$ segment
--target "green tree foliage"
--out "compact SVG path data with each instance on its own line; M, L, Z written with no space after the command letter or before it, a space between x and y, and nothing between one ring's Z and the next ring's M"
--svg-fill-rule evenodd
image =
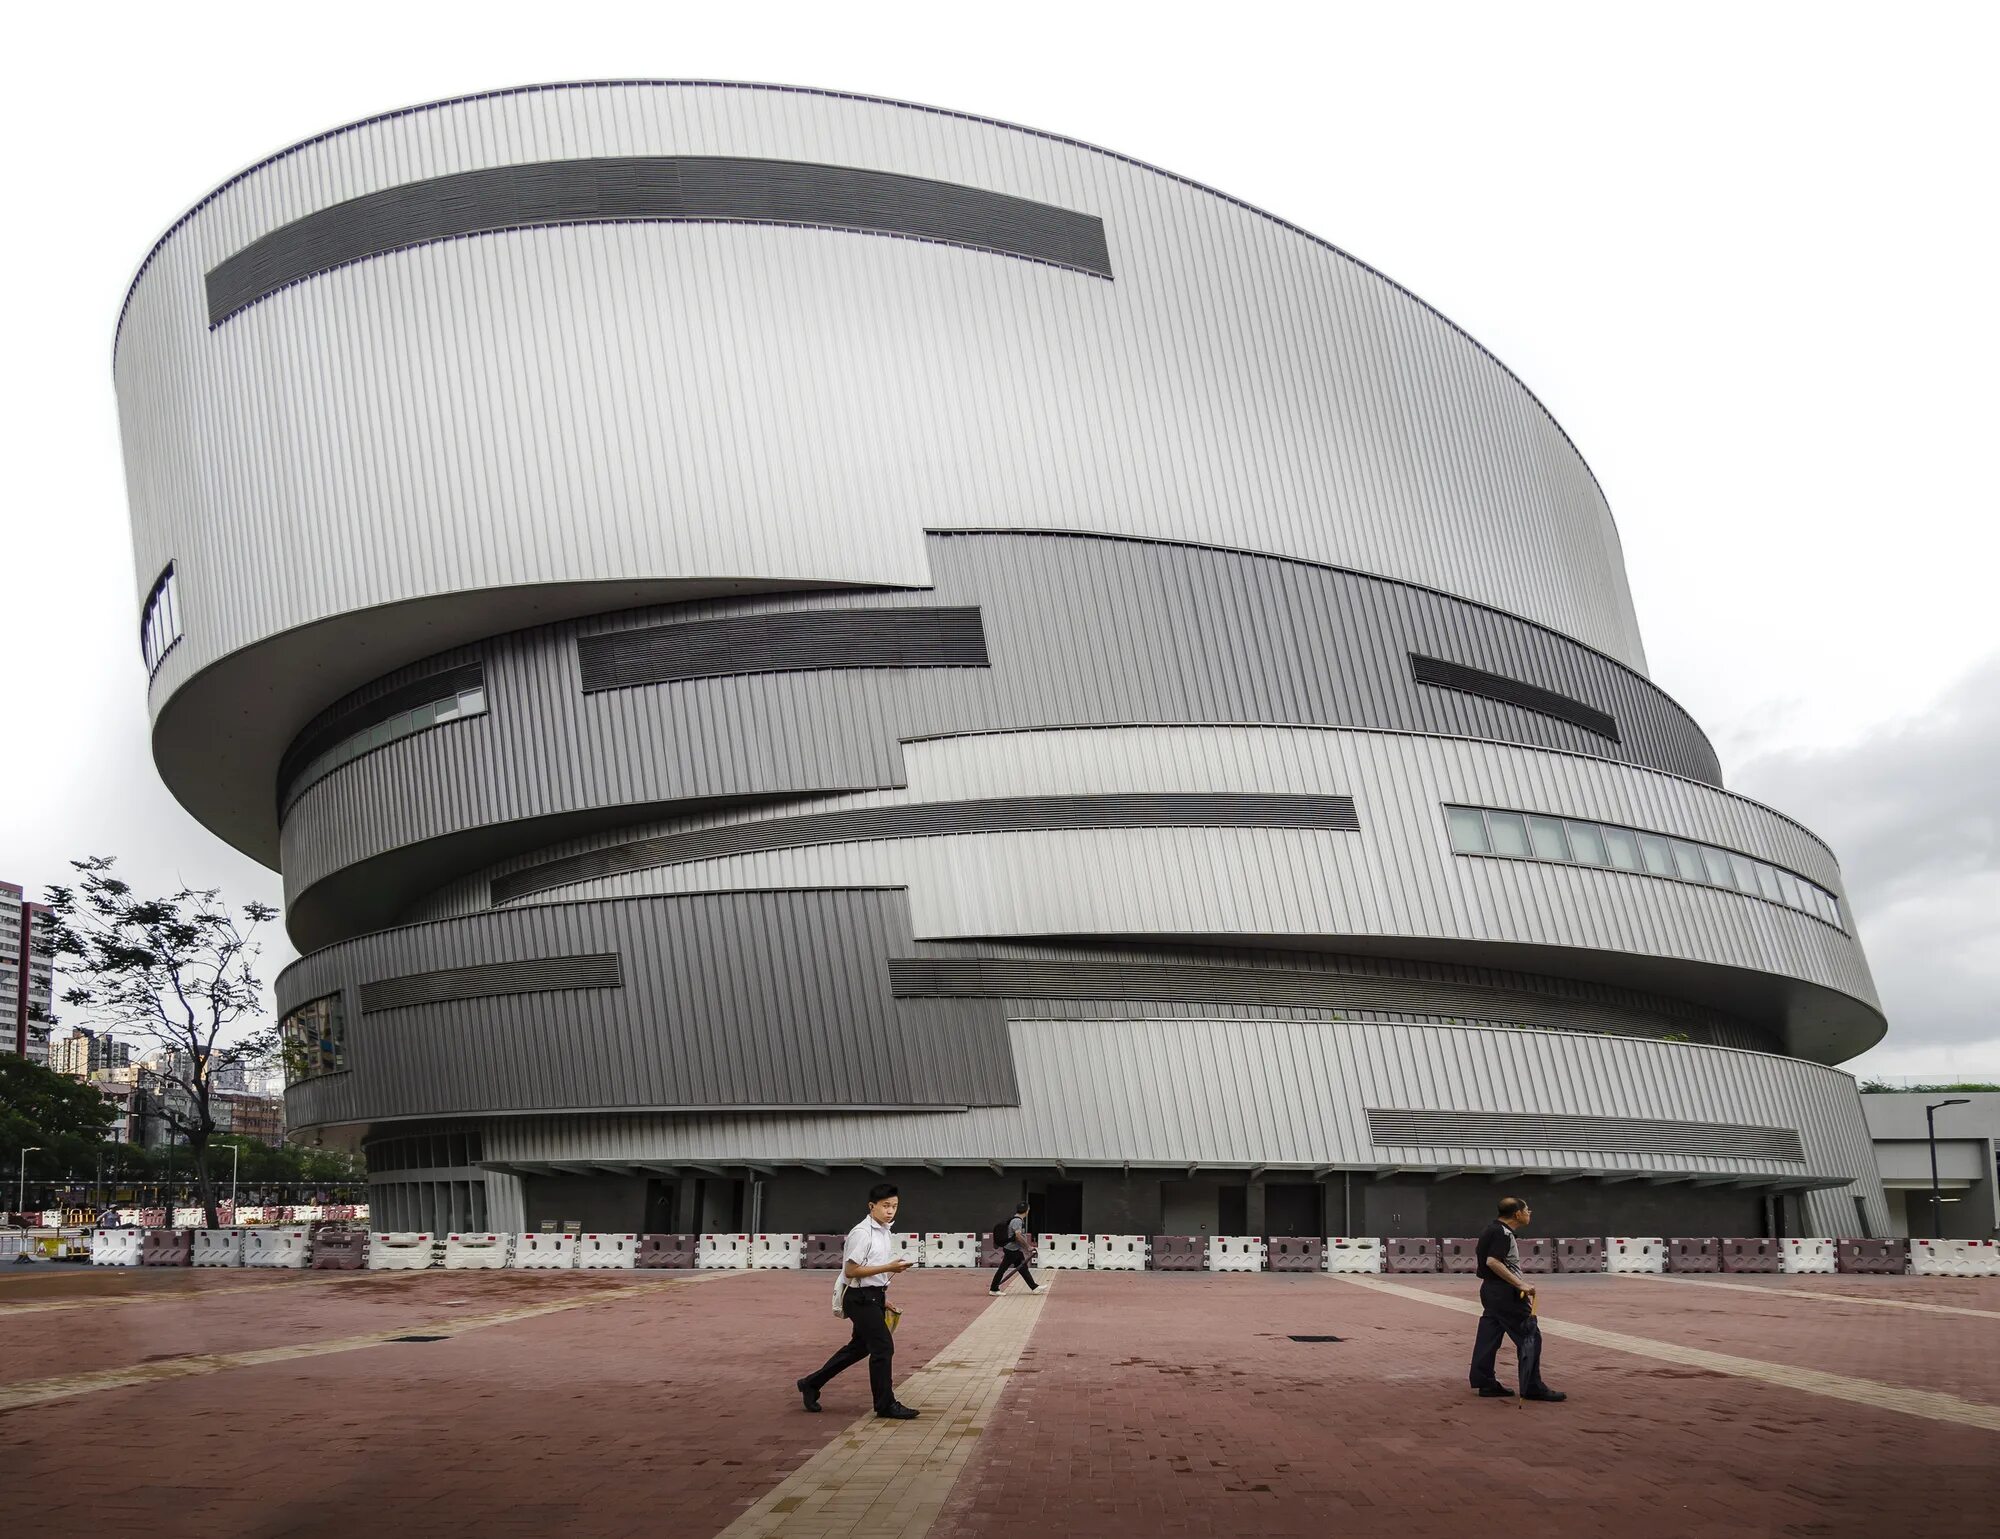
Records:
M1859 1088L1865 1093L1906 1093L1913 1094L1987 1092L2000 1091L2000 1083L1976 1082L1902 1085L1864 1079Z
M166 1049L156 1071L168 1089L161 1102L164 1118L193 1154L197 1190L210 1227L218 1221L210 1151L217 1126L210 1094L215 1073L228 1066L268 1061L276 1050L273 1033L259 1032L246 1043L239 1035L262 1014L262 984L255 971L257 930L277 915L267 904L245 904L239 920L214 890L183 889L162 898L142 898L113 874L113 858L97 857L70 863L81 879L76 887L52 886L47 890L51 921L36 950L60 962L71 984L62 997L115 1035L147 1048Z
M22 1150L34 1147L38 1152L28 1156L31 1175L78 1166L89 1168L111 1126L114 1112L93 1087L12 1054L0 1055L0 1164L10 1173L16 1169Z

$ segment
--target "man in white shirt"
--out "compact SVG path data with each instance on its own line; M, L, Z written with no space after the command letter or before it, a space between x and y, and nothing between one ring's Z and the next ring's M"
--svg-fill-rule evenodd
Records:
M876 1416L888 1419L915 1419L919 1413L896 1400L892 1381L893 1337L886 1318L888 1282L911 1264L895 1255L892 1227L899 1205L898 1188L882 1182L868 1191L868 1215L847 1234L842 1269L835 1286L835 1312L852 1323L852 1337L816 1372L795 1382L808 1412L819 1412L819 1393L828 1381L865 1357L869 1360L871 1388Z

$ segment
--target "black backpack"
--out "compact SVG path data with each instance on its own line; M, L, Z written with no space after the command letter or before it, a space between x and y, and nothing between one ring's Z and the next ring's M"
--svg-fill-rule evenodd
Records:
M1003 1219L995 1225L992 1234L993 1242L996 1247L1004 1248L1009 1239L1012 1216Z

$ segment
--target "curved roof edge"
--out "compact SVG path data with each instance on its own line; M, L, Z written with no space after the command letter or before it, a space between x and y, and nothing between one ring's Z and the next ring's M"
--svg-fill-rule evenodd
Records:
M888 97L817 87L716 79L628 78L558 82L508 87L448 97L381 112L313 135L250 164L218 185L180 216L151 246L128 285L114 328L113 359L115 364L124 321L137 288L161 250L187 224L230 189L272 165L313 146L377 124L466 103L550 92L648 87L761 91L814 96L927 113L1028 135L1108 157L1194 189L1249 212L1334 253L1392 287L1454 331L1514 382L1562 438L1593 483L1616 532L1616 514L1592 466L1554 413L1508 364L1439 308L1385 272L1329 240L1241 198L1139 158L1069 136L975 113Z

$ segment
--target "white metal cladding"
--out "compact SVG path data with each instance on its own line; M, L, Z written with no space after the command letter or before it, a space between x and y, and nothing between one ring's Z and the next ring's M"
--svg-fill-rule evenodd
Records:
M150 257L127 302L115 363L141 589L172 559L188 634L154 680L156 717L200 670L257 642L332 617L428 597L575 584L624 584L631 603L659 595L645 584L707 580L925 585L924 527L1076 529L1208 542L1302 557L1414 581L1534 619L1644 668L1617 537L1601 492L1567 438L1517 379L1437 313L1357 261L1235 201L1125 159L1043 135L932 111L832 95L714 85L552 88L442 104L332 133L246 172L185 218ZM962 248L812 229L652 224L541 229L440 243L359 263L297 284L210 331L202 297L206 271L273 228L352 196L458 170L578 156L680 153L782 158L886 170L991 189L1101 216L1111 245L1113 282ZM440 644L551 617L522 594Z
M1030 794L1219 789L1353 795L1361 831L1163 828L937 836L784 849L629 872L550 890L522 903L741 888L907 886L919 939L1019 936L1412 937L1628 954L1800 980L1859 1004L1789 1008L1785 1037L1792 1049L1826 1062L1849 1056L1880 1038L1879 1004L1857 940L1817 919L1749 895L1618 871L1454 855L1441 808L1448 802L1520 807L1653 828L1743 849L1839 891L1837 866L1816 838L1761 805L1703 785L1628 766L1487 742L1326 729L1220 727L1107 729L993 734L909 744L909 786L661 825L647 833L843 807ZM574 844L592 848L635 836L630 830ZM476 883L454 889L476 902Z
M1848 1075L1797 1059L1690 1044L1532 1032L1359 1023L1163 1020L1010 1022L1022 1104L957 1112L568 1117L491 1120L484 1135L488 1162L572 1160L923 1162L927 1161L1321 1167L1494 1167L1806 1179L1849 1184L1801 1194L1814 1228L1830 1234L1853 1227L1855 1196L1866 1203L1871 1226L1886 1228L1887 1214L1856 1086ZM1372 1142L1365 1110L1371 1105L1682 1120L1796 1128L1804 1162L1556 1149L1379 1146Z

